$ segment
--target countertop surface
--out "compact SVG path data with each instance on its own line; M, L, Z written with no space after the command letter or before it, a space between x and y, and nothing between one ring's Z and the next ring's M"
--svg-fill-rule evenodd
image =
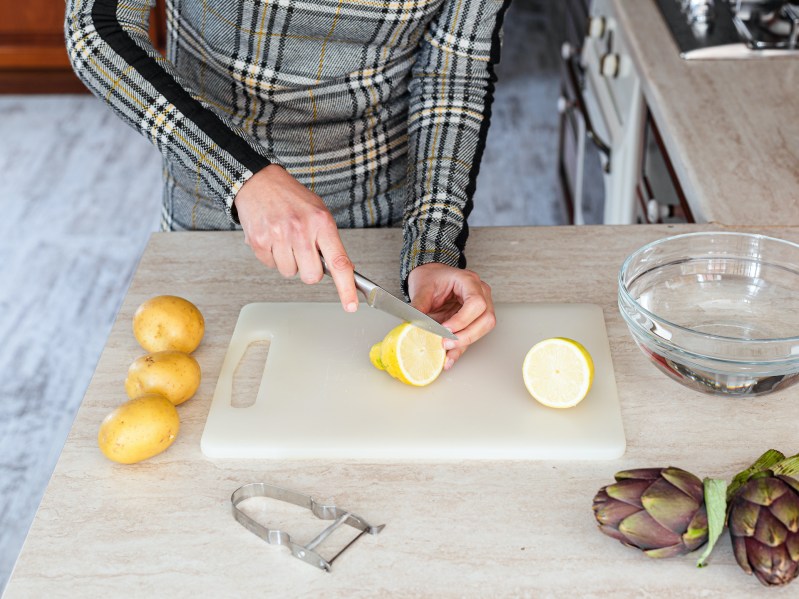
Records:
M613 0L620 24L630 42L633 61L641 76L644 96L658 125L673 164L697 221L737 225L799 225L799 59L799 53L791 57L744 60L683 60L654 1Z
M469 264L491 284L496 302L591 302L603 307L628 445L624 457L609 461L454 461L438 462L210 460L200 452L200 440L218 374L240 309L248 303L262 301L336 301L331 281L310 287L284 278L258 264L238 232L153 234L104 349L6 591L6 597L229 597L233 596L336 597L414 596L445 597L527 596L788 597L796 588L766 589L738 568L725 533L706 568L695 568L696 555L655 561L599 533L591 510L592 496L621 469L675 465L701 476L729 478L770 447L795 454L799 404L795 387L760 399L733 400L699 394L674 383L649 364L630 338L616 306L616 278L625 256L648 241L710 225L490 228L473 230L468 247ZM176 442L164 453L134 466L110 463L97 449L97 428L105 415L125 400L123 384L128 365L142 353L131 332L132 314L141 302L156 294L176 294L192 300L206 316L206 336L195 354L205 374L197 396L179 407L181 430ZM291 557L285 548L267 545L232 519L229 496L240 486L260 481L292 489L349 509L370 522L387 525L379 535L363 537L325 573ZM344 242L359 269L396 292L400 230L343 231ZM799 231L789 228L752 229L799 242Z

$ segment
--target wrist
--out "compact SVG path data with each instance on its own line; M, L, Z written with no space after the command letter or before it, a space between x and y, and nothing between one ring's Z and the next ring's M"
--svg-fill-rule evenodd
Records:
M290 176L281 165L274 163L268 165L252 175L242 186L237 193L233 201L234 212L250 199L271 191L276 186L280 185L280 178Z

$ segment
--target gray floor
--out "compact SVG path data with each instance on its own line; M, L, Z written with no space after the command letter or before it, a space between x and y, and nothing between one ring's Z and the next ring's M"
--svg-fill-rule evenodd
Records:
M0 341L0 592L4 588L147 238L158 224L161 168L159 155L146 141L115 118L100 102L90 96L0 97ZM551 37L552 27L536 0L517 1L506 20L505 42L491 126L470 225L561 225L565 216L557 201L555 158L557 136L557 44Z

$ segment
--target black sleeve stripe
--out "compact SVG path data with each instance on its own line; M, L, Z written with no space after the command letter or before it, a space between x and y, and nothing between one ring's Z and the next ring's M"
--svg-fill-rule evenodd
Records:
M469 182L465 190L467 201L463 211L464 219L467 219L473 208L473 197L476 190L477 179L483 154L485 150L490 123L496 80L495 65L499 63L501 51L501 33L505 14L512 0L504 0L502 8L497 12L494 27L489 61L487 68L490 76L488 82L484 104L484 117L480 127L478 142L469 176ZM469 232L468 222L464 220L464 225L455 242L461 253L458 267L465 268L466 262L464 251Z
M190 120L218 146L230 154L251 172L255 173L270 164L269 160L257 152L243 139L231 131L215 113L207 109L191 95L142 48L138 45L122 27L117 17L118 0L95 0L92 10L92 19L98 35L119 55L187 118Z

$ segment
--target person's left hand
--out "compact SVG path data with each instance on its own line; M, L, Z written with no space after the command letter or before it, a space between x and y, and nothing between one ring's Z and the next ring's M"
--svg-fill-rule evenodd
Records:
M491 331L496 323L494 308L490 287L475 272L438 263L429 263L413 268L408 279L409 295L413 306L436 320L449 329L458 337L458 341L444 339L444 348L448 351L444 369L449 369L470 345Z

